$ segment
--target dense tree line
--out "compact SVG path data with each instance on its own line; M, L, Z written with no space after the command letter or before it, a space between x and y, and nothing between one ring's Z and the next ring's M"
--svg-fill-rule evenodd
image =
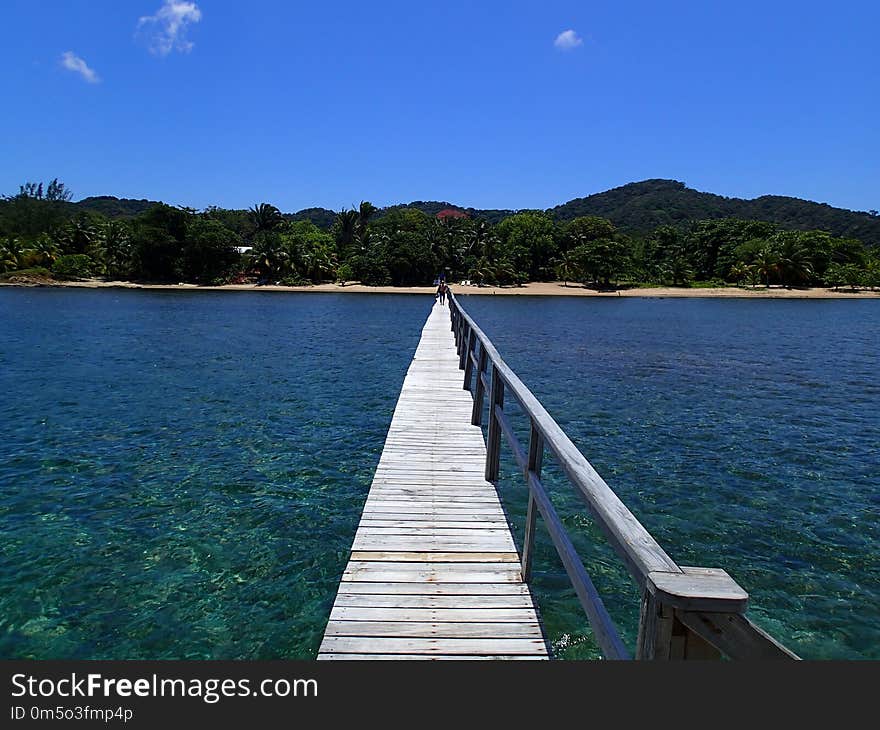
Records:
M563 280L600 288L643 283L686 286L698 282L762 285L880 286L880 266L876 252L856 238L836 237L820 230L786 230L771 222L725 218L661 225L644 234L622 231L608 218L589 215L560 223L550 211L519 211L496 223L451 208L431 214L419 208L398 206L380 211L367 201L326 218L329 228L318 227L309 217L291 218L269 203L260 203L245 211L211 207L201 211L158 204L143 206L131 217L111 217L95 210L70 212L70 192L57 179L48 185L29 183L0 204L0 273L33 269L58 278L104 277L136 281L211 284L251 281L292 284L359 281L371 285L426 285L443 270L450 281L468 280L479 285L519 285L529 281Z

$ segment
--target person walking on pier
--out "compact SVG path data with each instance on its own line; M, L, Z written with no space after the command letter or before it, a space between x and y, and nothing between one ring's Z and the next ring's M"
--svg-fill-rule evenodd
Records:
M441 279L437 290L437 294L439 298L441 305L444 305L447 291L447 286L445 280Z

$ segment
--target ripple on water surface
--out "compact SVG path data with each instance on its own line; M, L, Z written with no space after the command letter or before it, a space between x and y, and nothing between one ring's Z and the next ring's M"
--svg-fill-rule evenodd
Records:
M0 658L310 658L316 652L400 388L432 300L410 296L2 289L0 293L0 378L4 432L0 452ZM880 327L876 302L741 301L469 297L462 300L517 372L664 548L681 564L723 566L752 594L752 618L804 657L880 658L878 448L880 444L880 380L875 363ZM597 585L630 645L634 644L639 596L551 461L546 467L548 487ZM545 534L539 528L535 586L553 649L563 658L596 657L589 629ZM525 494L507 454L499 490L521 534Z
M0 379L7 394L0 413L6 428L0 448L0 555L0 656L47 658L283 658L314 657L406 369L431 302L422 297L58 291L0 290Z
M802 656L810 658L880 658L880 489L880 375L875 346L880 339L879 302L656 299L599 300L522 297L468 297L462 301L506 359L645 526L679 564L724 567L751 593L751 617ZM637 599L630 581L551 462L546 480L581 553L619 627L633 645L637 623ZM555 649L564 657L597 656L589 632L550 543L545 539L538 553L537 588ZM510 460L502 486L506 506L522 528L526 496Z

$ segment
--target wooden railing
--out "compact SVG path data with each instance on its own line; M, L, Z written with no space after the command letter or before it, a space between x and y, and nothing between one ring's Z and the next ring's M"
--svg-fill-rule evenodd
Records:
M545 409L500 356L491 342L450 292L449 309L466 390L473 388L472 424L481 426L485 399L488 393L488 421L486 480L494 483L498 481L501 438L503 433L524 476L529 495L520 566L525 582L530 579L538 514L542 519L592 628L598 646L607 659L632 658L548 496L540 477L544 450L551 454L585 503L595 521L641 591L640 616L635 659L709 659L724 656L734 659L795 659L799 658L759 628L744 615L749 595L722 569L679 566L673 561L600 476ZM504 409L505 396L513 396L530 421L530 442L526 450L517 438Z

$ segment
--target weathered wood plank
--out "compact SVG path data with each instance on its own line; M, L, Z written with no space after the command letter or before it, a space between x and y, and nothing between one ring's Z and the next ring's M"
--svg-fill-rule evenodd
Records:
M331 612L330 623L337 621L379 621L402 622L410 621L425 622L444 622L513 623L537 624L534 607L473 609L469 608L357 607L334 606Z
M370 525L388 524L392 525L422 527L426 525L435 525L439 528L449 527L474 528L479 529L482 525L505 526L506 522L503 517L493 518L488 518L482 515L457 515L446 517L435 511L428 517L424 517L416 513L404 513L384 512L364 514L360 524L369 526Z
M341 581L402 582L416 582L487 583L521 583L521 574L518 561L494 563L438 563L363 561L355 561L348 564Z
M346 581L340 584L339 596L360 595L399 597L397 596L447 596L451 597L474 596L480 597L511 596L527 596L531 600L530 593L526 585L520 582L503 583L491 582L485 583L473 582L469 583L443 582L438 583L362 581Z
M411 527L398 525L384 526L378 526L369 522L361 522L358 531L358 536L391 537L412 537L428 539L432 537L459 538L503 538L509 541L510 535L504 526L499 525L496 529L476 523L468 528L461 528L439 527L430 521L419 526Z
M397 488L381 486L367 498L371 501L438 502L445 504L467 504L482 503L497 506L497 496L488 495L485 492L481 494L470 488L457 493L448 493L449 487L439 485L425 484L419 489L409 485Z
M409 552L401 551L389 551L354 549L351 556L351 561L366 562L413 562L430 563L434 562L445 563L501 563L518 562L515 553L508 552L484 552L476 548L469 552L432 551L426 550ZM425 547L419 545L413 547Z
M352 547L355 554L362 555L361 560L367 560L369 555L381 555L384 560L413 562L416 556L424 555L425 562L475 562L478 556L483 556L479 562L515 562L516 554L511 543L507 543L497 540L476 542L459 539L426 538L416 541L410 536L402 536L398 538L376 538L368 536L358 535ZM470 561L468 556L475 556ZM402 556L396 559L395 555Z
M533 602L529 594L523 593L505 595L501 594L463 595L433 594L429 595L419 594L382 594L340 593L335 603L335 607L442 608L470 608L474 609L493 608L533 608Z
M451 621L442 621L438 622L414 620L394 621L384 617L379 621L361 620L347 620L337 617L328 624L327 635L334 636L367 637L434 638L482 638L488 636L495 638L520 638L544 640L540 624L518 620L514 622L498 622L492 617L487 617L486 622L468 621L461 622Z
M458 513L475 514L479 513L490 514L503 514L503 511L499 505L491 503L450 502L431 500L423 500L417 503L412 500L377 497L378 498L369 498L365 504L365 510L378 507L401 509L408 511L430 511L434 502L437 502L437 509L451 513Z
M354 545L362 541L400 543L404 546L396 549L407 550L407 545L430 543L436 546L445 542L477 547L489 544L501 545L499 550L508 551L514 550L513 542L510 534L498 529L478 528L452 530L436 528L432 525L409 529L401 527L377 528L362 524L357 532ZM451 552L458 551L451 548Z
M323 652L318 654L318 660L348 661L359 660L395 660L399 661L424 660L443 660L460 661L473 660L477 661L494 660L520 661L524 660L539 661L548 658L543 655L516 655L508 656L493 654L480 655L402 654L368 654Z
M494 654L505 655L515 655L519 654L546 656L547 650L543 640L535 639L485 638L411 638L325 636L320 653L335 652L347 653L420 654L476 655L484 656Z

